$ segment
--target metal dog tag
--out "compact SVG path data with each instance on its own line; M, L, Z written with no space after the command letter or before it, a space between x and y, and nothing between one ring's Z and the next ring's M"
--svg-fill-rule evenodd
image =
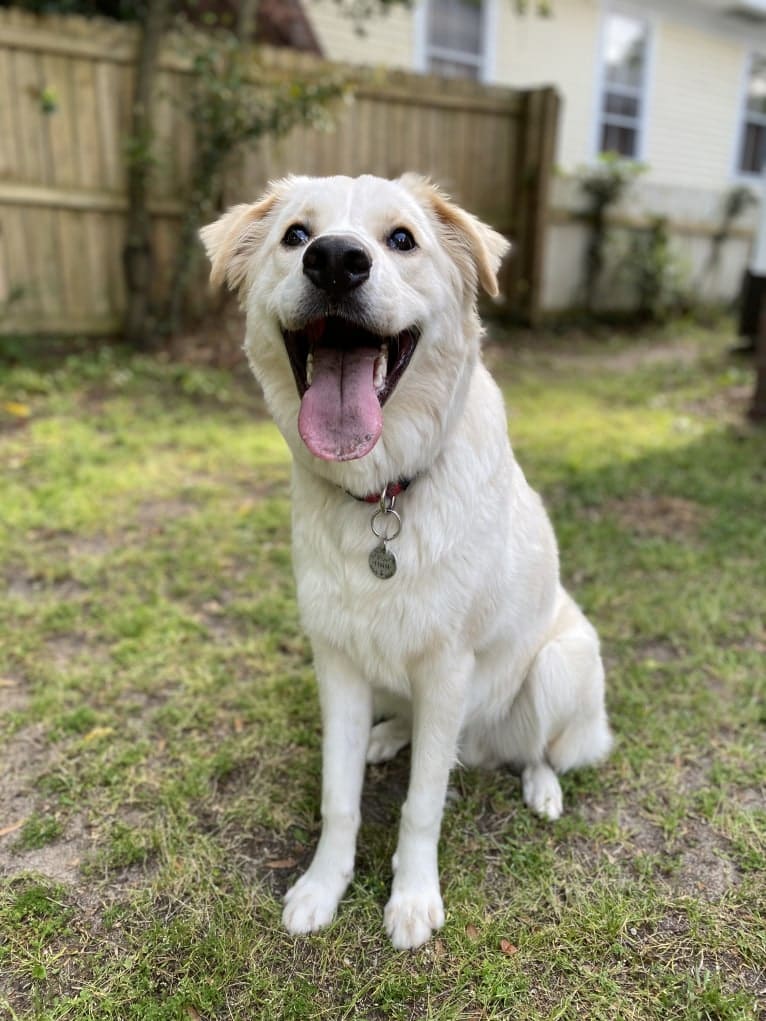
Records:
M372 550L369 556L368 561L372 573L377 577L381 579L387 579L392 577L396 573L397 567L396 557L392 552L386 549L385 541L383 541Z

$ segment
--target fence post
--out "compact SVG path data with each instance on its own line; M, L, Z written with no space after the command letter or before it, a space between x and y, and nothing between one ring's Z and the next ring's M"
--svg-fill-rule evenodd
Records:
M515 183L512 207L515 211L515 240L518 246L514 271L514 296L520 316L532 326L539 325L542 313L542 288L549 208L550 183L554 165L560 104L558 92L551 87L522 92L521 120L517 146Z
M751 420L759 423L766 422L766 299L762 297L756 337L755 361L756 381L751 405L748 411L748 415Z

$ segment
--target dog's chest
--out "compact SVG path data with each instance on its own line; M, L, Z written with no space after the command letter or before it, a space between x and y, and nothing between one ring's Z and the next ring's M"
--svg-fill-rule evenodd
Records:
M305 629L313 636L320 636L337 648L341 648L374 684L399 692L409 691L409 675L412 663L435 647L453 640L466 611L450 573L449 558L434 560L427 552L421 528L404 512L400 536L386 547L397 559L396 573L390 578L379 578L370 567L370 554L380 545L369 526L375 508L344 508L338 518L300 512L293 515L294 562L299 603Z

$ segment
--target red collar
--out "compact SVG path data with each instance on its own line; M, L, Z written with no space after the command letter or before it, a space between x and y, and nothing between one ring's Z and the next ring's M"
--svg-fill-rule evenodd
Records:
M411 479L400 478L397 482L389 483L385 488L386 495L389 497L395 497L399 495L407 489L413 480ZM383 491L373 493L369 493L360 497L353 493L349 493L354 499L371 504L379 504L383 495Z

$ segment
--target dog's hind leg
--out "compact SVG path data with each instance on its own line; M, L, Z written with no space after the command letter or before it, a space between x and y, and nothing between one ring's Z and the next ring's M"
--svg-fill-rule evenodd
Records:
M394 758L400 750L410 743L412 731L412 709L410 700L386 691L376 690L374 694L374 717L377 721L372 728L366 759L368 764L378 764Z
M541 762L534 765L527 765L522 772L522 794L525 804L537 814L552 821L559 818L563 809L563 797L560 785L556 774L547 763Z
M562 601L553 635L538 652L512 709L511 720L511 747L522 762L522 791L525 803L535 812L549 819L558 819L562 810L562 794L556 774L598 761L606 756L612 743L604 705L604 674L596 632L573 601L562 590Z
M396 756L400 750L411 742L411 722L399 716L374 724L371 733L366 758L367 763L376 764L388 761Z

